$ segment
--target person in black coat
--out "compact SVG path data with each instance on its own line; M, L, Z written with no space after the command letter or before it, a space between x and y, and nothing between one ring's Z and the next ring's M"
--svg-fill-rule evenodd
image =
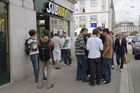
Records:
M115 47L114 51L116 54L116 60L119 67L120 65L120 70L123 71L124 58L125 54L126 52L127 54L127 46L126 39L122 37L122 33L120 33L119 36L119 38L115 40ZM120 58L121 60L121 65L120 62Z

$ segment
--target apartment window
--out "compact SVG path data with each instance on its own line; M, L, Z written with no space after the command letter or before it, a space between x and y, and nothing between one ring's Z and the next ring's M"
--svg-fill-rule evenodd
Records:
M85 8L80 8L80 13L85 13Z
M80 5L84 5L85 3L85 1L80 1Z
M97 0L91 0L91 5L96 5L97 4Z
M90 21L97 21L97 15L91 15L90 17Z
M85 21L86 21L86 20L85 16L80 16L79 19L79 21L83 21L81 22Z
M102 3L105 4L106 4L106 0L102 0Z
M104 5L102 5L102 11L105 11L106 10L106 6Z
M91 12L95 12L97 9L97 7L95 6L91 6Z
M102 24L102 28L104 29L105 28L105 24Z
M76 16L76 22L78 20L78 16Z
M80 28L85 28L87 26L84 24L79 25Z

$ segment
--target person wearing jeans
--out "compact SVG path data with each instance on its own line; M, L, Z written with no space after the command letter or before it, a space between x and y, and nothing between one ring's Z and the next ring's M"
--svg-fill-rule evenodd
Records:
M30 37L27 42L28 44L29 50L30 48L30 58L32 62L34 71L35 79L36 84L38 81L38 80L39 66L38 68L39 60L39 53L38 46L38 42L36 38L36 31L34 30L30 30L29 33Z
M112 52L112 39L109 35L109 31L106 27L103 31L103 35L104 35L106 39L104 44L103 57L103 68L105 79L106 80L102 83L107 84L111 82L111 67L109 66L111 66Z
M77 59L77 73L76 80L78 81L82 79L83 82L86 82L87 74L87 65L85 51L86 48L84 40L84 35L87 33L88 29L86 28L82 28L80 33L77 38L75 44L75 52Z
M120 71L123 71L124 57L125 53L127 53L127 46L126 39L122 37L122 33L120 33L119 36L119 38L115 40L115 47L114 51L116 54L116 58L118 66L120 66ZM121 60L121 65L120 62L120 58Z

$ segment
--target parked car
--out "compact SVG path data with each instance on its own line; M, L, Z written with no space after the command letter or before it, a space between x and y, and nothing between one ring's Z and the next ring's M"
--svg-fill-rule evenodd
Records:
M139 54L140 56L140 34L137 34L136 37L133 38L132 43L132 52L135 56L135 60L138 56Z
M132 43L132 39L136 36L128 36L126 39L129 45L130 44Z

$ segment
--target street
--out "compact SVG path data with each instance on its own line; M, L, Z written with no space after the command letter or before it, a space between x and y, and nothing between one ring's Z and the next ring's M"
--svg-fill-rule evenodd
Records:
M34 82L34 78L33 76L17 83L14 83L5 87L1 88L0 89L0 93L139 93L140 87L140 81L139 76L140 78L140 73L137 72L140 71L140 61L138 60L134 60L134 57L131 52L131 46L128 46L129 53L131 54L131 61L129 65L124 67L124 72L121 72L118 67L117 69L116 60L115 63L115 68L116 69L112 70L112 79L111 83L106 85L102 84L102 85L89 86L88 83L84 83L80 81L76 81L75 79L76 75L76 61L73 61L73 64L69 67L68 67L63 64L61 64L62 69L60 70L55 70L53 67L52 74L52 79L54 82L54 87L50 89L46 89L44 86L42 89L37 89L37 85Z

